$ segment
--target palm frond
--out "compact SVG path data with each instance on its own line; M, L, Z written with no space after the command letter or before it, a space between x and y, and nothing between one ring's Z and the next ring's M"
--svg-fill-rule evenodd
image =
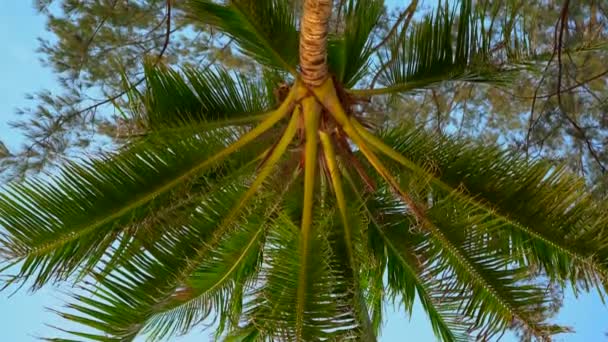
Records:
M532 275L528 267L515 265L510 255L489 248L487 232L502 229L503 222L492 218L491 214L476 210L472 207L461 206L458 200L448 196L435 203L425 214L432 225L425 227L427 239L419 248L424 256L424 266L430 274L439 279L439 290L442 295L442 303L457 307L457 311L471 318L475 322L471 329L478 331L478 338L485 339L502 332L516 322L526 327L536 337L542 340L549 340L552 335L570 331L566 328L545 323L546 313L550 304L546 297L546 287L539 283L526 282Z
M349 0L345 6L344 15L343 33L339 36L329 40L328 57L329 68L332 73L345 87L350 88L354 86L365 76L370 65L370 58L375 51L372 50L373 46L373 42L371 38L371 34L379 19L383 12L384 6L384 0Z
M289 1L275 0L232 0L223 5L217 4L209 0L189 0L188 7L191 17L204 25L210 25L225 33L236 41L244 54L250 56L260 63L266 66L290 72L295 76L295 71L298 60L298 35L294 10Z
M361 285L361 271L366 263L366 251L362 244L363 237L362 232L367 223L364 215L360 215L357 207L353 208L348 206L342 182L342 173L330 135L320 131L319 135L327 167L329 181L335 195L335 201L340 217L341 226L331 230L328 237L334 254L337 256L338 270L342 270L345 278L349 280L352 288L352 297L350 301L354 303L353 309L360 324L361 339L367 341L375 341L377 332L370 317L365 297L364 289Z
M239 220L245 207L257 195L263 184L287 149L296 133L298 116L294 115L279 142L262 164L257 177L249 184L237 183L237 188L248 189L237 196L231 196L230 191L222 186L209 196L217 204L209 207L207 197L202 199L203 203L188 214L188 222L169 228L163 227L162 232L168 232L146 247L147 254L130 254L131 260L144 260L145 264L126 264L127 272L142 268L146 272L122 292L115 295L119 298L139 298L149 285L148 274L162 283L153 285L161 289L168 283L173 292L163 296L153 296L151 300L140 302L133 310L146 314L134 315L135 321L125 321L126 325L110 324L128 309L122 306L115 300L110 304L103 302L89 302L97 311L78 305L71 307L92 317L106 317L105 325L90 326L118 338L125 334L131 338L143 331L154 338L188 332L191 327L205 319L212 309L221 313L219 334L227 321L234 325L238 323L245 279L237 277L243 273L250 274L255 271L260 250L260 237L263 231L265 219L255 220L248 215L246 223ZM162 271L178 268L174 265L163 265L162 260L182 262L182 269L172 280ZM98 280L101 287L117 287L111 282L117 280L115 275L110 281ZM252 224L254 228L236 233L237 227ZM67 318L79 321L88 321L80 316L65 314ZM235 289L242 292L236 294L236 300L229 300L230 292ZM179 247L181 252L191 250L190 254L181 256L174 246ZM195 227L194 231L198 236L193 236L190 227ZM228 313L228 309L233 309L237 313ZM126 278L128 272L119 275ZM151 265L152 269L147 269L145 265ZM200 226L208 228L201 231ZM199 244L193 247L189 243ZM256 206L251 207L255 212Z
M470 0L461 0L460 9L458 16L451 8L447 1L443 3L439 2L436 13L428 16L421 22L414 25L412 34L402 35L403 39L396 37L391 40L388 54L384 55L380 54L380 73L379 81L385 88L381 89L363 90L352 90L356 93L377 94L404 92L423 88L446 81L488 82L499 83L508 80L516 68L495 65L492 60L492 54L480 31L484 21L483 17L477 14L472 5Z
M569 173L564 167L559 168L542 161L527 161L518 154L490 146L479 146L466 141L459 141L426 133L422 130L403 127L384 132L383 140L402 157L397 158L409 171L427 178L436 190L435 196L450 195L459 197L465 203L471 203L505 223L502 231L508 236L503 240L513 255L521 264L542 269L550 278L562 281L569 280L576 289L581 286L579 280L584 279L584 288L597 283L598 276L605 283L608 241L604 232L608 224L602 214L604 208L593 200L587 192L583 181ZM432 165L428 171L419 165Z
M404 214L404 207L390 195L385 194L381 191L366 199L361 195L355 184L351 183L354 195L361 203L369 219L368 238L370 250L379 262L379 269L369 275L377 277L378 287L383 288L382 294L377 296L376 300L386 301L389 297L394 301L400 297L405 312L411 315L415 298L418 297L427 315L436 336L443 341L468 341L468 328L472 325L462 314L457 313L457 308L454 304L442 301L444 294L438 283L423 267L423 261L420 257L418 249L419 244L424 240L420 234L416 234L410 229L416 225L415 219ZM386 285L383 277L386 270Z
M115 155L109 156L80 165L70 164L61 170L55 184L45 184L37 180L10 185L0 195L0 222L6 229L0 236L2 261L13 264L23 262L16 280L25 281L34 276L34 289L53 279L58 280L65 279L81 266L85 274L99 261L122 227L139 219L143 219L173 190L215 166L231 154L239 153L235 160L253 160L267 144L255 144L250 151L242 151L244 147L270 129L292 109L292 101L297 93L292 89L287 96L287 100L258 125L241 135L239 131L230 128L180 136L156 136L137 143Z
M272 92L266 90L264 82L251 80L243 76L234 74L220 68L210 68L200 71L193 68L185 68L181 73L164 66L145 65L146 89L143 95L139 93L136 100L142 104L142 108L135 113L135 119L148 130L156 130L179 127L185 127L193 131L203 129L210 126L214 127L232 124L254 122L260 119L259 115L269 110L275 100L269 96Z
M186 334L197 324L201 323L212 313L219 315L220 323L216 335L221 334L227 325L237 325L241 313L240 309L243 299L243 293L250 285L251 277L257 270L261 256L261 249L265 233L265 218L254 215L248 215L246 221L241 223L234 231L222 238L221 242L209 250L207 257L195 270L181 288L175 291L175 298L184 294L184 298L175 299L164 305L156 305L161 309L149 318L142 333L155 340L159 340L171 336Z
M486 339L509 328L515 322L523 325L537 337L546 338L554 334L568 331L569 329L544 323L546 317L544 313L550 304L546 296L545 287L539 284L535 273L526 267L517 265L510 254L493 248L488 232L501 230L503 226L500 221L493 219L491 213L461 204L458 198L449 196L434 200L422 219L410 213L407 205L397 198L388 188L377 193L375 197L364 202L378 240L382 241L374 248L381 248L377 253L386 253L388 288L392 297L401 296L406 311L411 312L416 294L420 300L438 337L446 341L467 340L474 331L480 339Z
M0 194L0 223L4 230L0 236L3 261L11 264L20 263L20 269L16 279L22 282L33 278L34 289L52 280L64 280L80 267L86 273L99 261L124 229L137 222L144 220L155 211L167 206L173 192L185 187L195 178L205 175L205 171L213 170L221 159L212 159L240 136L233 130L207 132L185 137L173 136L169 139L149 139L138 143L116 155L110 155L86 162L68 164L48 183L33 179L19 184L8 184ZM236 154L230 162L243 165L261 152L264 144L257 144Z
M388 286L394 301L397 296L400 296L406 312L411 313L416 294L427 315L435 336L443 341L467 341L469 336L468 329L471 323L463 315L458 312L455 303L444 301L445 289L441 288L439 282L432 278L430 274L424 270L416 252L416 245L411 242L418 240L414 234L408 234L411 227L402 223L413 223L401 219L401 224L397 227L388 225L383 228L378 228L380 234L386 245L388 277Z
M330 338L345 338L356 333L357 323L349 303L345 299L349 294L343 292L343 285L345 281L338 270L332 267L333 256L326 235L334 217L333 213L325 212L324 218L316 221L315 228L309 247L305 253L301 249L303 245L300 240L304 237L299 228L286 213L280 212L268 234L263 265L259 281L260 287L252 293L254 299L246 306L247 328L254 328L261 338L304 341ZM305 315L298 314L294 308L300 294L301 279L298 275L304 262L305 257L306 271Z
M596 283L597 276L605 279L605 219L598 219L603 207L592 202L581 181L567 173L541 162L531 163L504 151L500 154L492 153L500 150L484 147L473 148L466 144L450 144L450 139L432 136L419 129L410 132L393 130L391 138L404 142L395 149L374 139L360 125L355 128L363 137L364 141L406 167L407 171L400 174L401 180L408 179L412 182L431 186L421 196L395 183L395 179L386 176L385 168L370 151L362 148L362 152L404 202L401 206L403 215L411 209L427 242L421 249L437 251L423 260L435 260L434 264L425 266L434 277L447 280L439 291L448 296L451 289L456 289L454 303L465 300L468 304L462 314L476 320L473 327L484 337L505 330L514 319L541 338L565 331L562 327L548 325L542 322L545 300L542 289L532 285L523 285L519 282L527 277L531 280L539 274L529 271L542 269L553 281L571 280L574 287L580 279L584 280L584 288ZM511 201L522 208L526 206L534 211L530 217L536 224L522 223L510 218L519 216L516 208L510 207L500 210L501 201ZM496 179L477 179L468 184L469 178L475 178L477 173L500 177ZM493 186L492 190L485 194L475 193L475 186ZM435 146L441 161L433 161L434 153L425 144ZM419 152L419 159L414 160L407 154L408 149ZM419 141L404 140L410 135L426 135ZM457 182L451 185L441 180L451 174ZM523 191L533 195L529 201L522 202ZM467 154L472 149L481 152L469 160ZM573 250L569 242L581 243L581 250ZM499 249L486 241L496 239L498 233ZM507 184L508 188L493 189L496 184ZM539 228L546 228L545 236L538 233ZM461 296L468 291L473 294L470 298ZM466 288L465 284L475 284L476 288ZM422 166L432 164L430 171ZM471 227L472 233L466 232L465 227ZM505 167L505 173L495 169ZM483 195L489 196L489 206ZM454 169L446 168L452 162ZM468 170L469 162L475 165ZM521 287L522 293L513 290ZM505 154L511 157L502 159Z
M247 184L242 177L226 183L201 198L196 210L190 213L187 221L174 226L170 223L157 227L164 233L144 252L134 255L119 267L115 267L107 276L94 278L93 282L83 287L84 294L75 294L74 302L68 305L66 311L59 313L63 318L93 328L107 340L130 340L143 333L151 338L158 339L186 332L194 325L201 322L211 314L220 314L222 319L232 319L230 310L233 300L243 297L238 292L243 290L249 278L256 270L263 236L264 216L256 213L266 201L260 201L244 212L234 221L226 223L225 218L247 190ZM68 331L77 335L78 331ZM210 275L209 270L217 271Z

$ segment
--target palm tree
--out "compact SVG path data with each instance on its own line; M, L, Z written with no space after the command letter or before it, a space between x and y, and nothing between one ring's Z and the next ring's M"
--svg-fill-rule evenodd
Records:
M257 61L264 76L253 80L219 68L173 70L165 66L146 65L146 89L129 91L129 111L139 130L139 135L113 154L68 163L46 177L6 185L0 195L0 250L8 285L28 284L34 291L47 284L67 281L79 285L70 304L57 314L84 327L67 333L74 338L103 341L126 341L142 335L155 340L189 332L194 327L215 317L218 337L237 341L270 340L375 340L381 331L383 304L396 299L401 309L411 313L415 299L421 303L439 340L488 339L517 325L541 341L569 329L546 322L551 301L546 284L585 290L608 284L608 254L606 206L593 200L582 181L563 168L541 160L529 160L506 150L433 133L398 122L377 122L366 110L370 97L405 96L410 92L445 82L490 82L508 85L524 54L511 53L498 65L484 15L467 0L458 4L440 3L437 10L403 34L397 29L379 44L389 44L388 52L373 58L378 40L373 36L384 8L382 0L346 0L337 15L330 0L304 0L300 21L291 2L279 0L232 0L220 5L209 0L190 0L187 7L191 16L220 30L240 44L241 52ZM336 33L328 30L328 21L335 19L340 25ZM372 81L382 88L361 88Z

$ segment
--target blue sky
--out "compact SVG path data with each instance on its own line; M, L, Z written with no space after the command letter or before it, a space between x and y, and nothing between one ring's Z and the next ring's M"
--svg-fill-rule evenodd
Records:
M21 141L19 134L8 127L7 122L16 119L15 108L31 104L23 98L26 93L43 89L59 90L51 72L39 63L38 56L34 51L37 46L36 38L44 34L44 18L36 15L33 9L31 0L0 0L2 7L0 14L0 30L3 48L0 54L0 137L9 147L14 148L20 145ZM54 330L44 324L58 325L64 328L71 328L45 308L50 307L58 308L62 303L63 293L66 289L57 289L46 287L33 295L23 290L9 298L10 291L0 292L0 303L1 341L24 342L35 341L37 337L53 335ZM565 301L566 306L558 316L557 321L574 327L577 333L560 337L556 340L563 341L589 342L608 340L604 333L608 331L608 309L604 307L596 294L584 295L576 299L569 292ZM387 321L381 341L388 342L409 340L418 342L435 341L428 323L417 306L417 313L410 318L390 308L386 314ZM180 342L203 341L208 339L209 333L197 331L190 335L174 340ZM502 341L516 341L512 336L506 335Z

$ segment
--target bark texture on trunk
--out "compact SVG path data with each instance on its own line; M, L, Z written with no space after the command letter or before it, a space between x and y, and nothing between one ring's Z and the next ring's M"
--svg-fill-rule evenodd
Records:
M304 2L301 22L300 39L300 63L302 79L305 84L309 86L316 87L322 84L328 78L327 51L328 23L331 16L332 8L332 0L305 0Z

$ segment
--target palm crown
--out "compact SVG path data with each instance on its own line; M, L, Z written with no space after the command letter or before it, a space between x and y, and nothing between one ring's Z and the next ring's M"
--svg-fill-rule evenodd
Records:
M486 17L465 0L457 4L440 3L436 11L404 34L394 33L383 42L391 47L374 59L375 29L384 8L381 0L348 0L337 16L341 28L334 34L327 29L333 12L331 0L305 0L301 11L285 0L232 0L220 5L209 0L190 0L187 7L191 16L224 32L238 43L242 52L258 62L264 76L252 81L220 68L175 70L151 64L146 65L146 89L129 91L130 114L143 133L112 154L66 164L48 180L34 179L7 185L0 194L1 254L6 265L4 272L18 271L6 284L31 282L35 290L50 282L71 281L80 284L66 310L57 313L89 328L67 332L76 338L104 341L131 340L142 334L154 340L185 333L211 316L217 317L217 336L232 340L375 340L381 327L383 303L399 298L401 308L409 313L418 298L439 340L485 339L515 326L542 340L568 329L545 322L550 302L545 283L572 286L576 289L602 288L608 279L605 205L595 202L586 191L584 182L560 167L541 161L530 161L502 149L429 133L422 128L392 122L379 124L364 110L370 96L403 93L447 81L506 82L518 68L525 52L492 50ZM372 79L382 88L365 89Z

